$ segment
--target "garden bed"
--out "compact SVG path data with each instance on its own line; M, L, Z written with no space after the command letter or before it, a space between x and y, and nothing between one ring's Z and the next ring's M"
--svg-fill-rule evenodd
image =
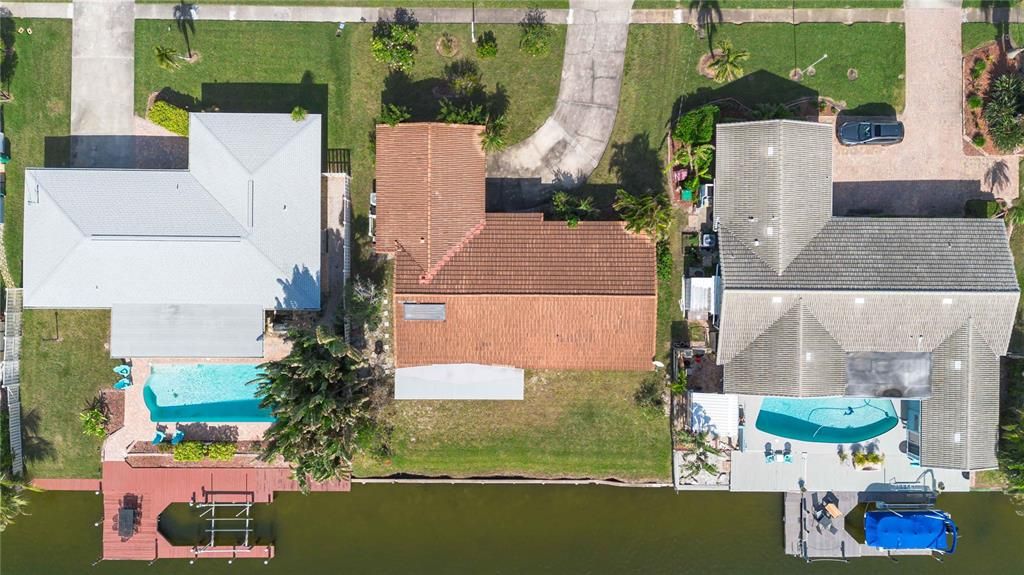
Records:
M240 441L236 443L236 454L229 460L224 461L207 458L199 461L175 461L172 445L165 443L154 445L150 442L136 441L129 448L126 462L133 467L203 468L274 468L288 465L279 458L272 462L265 462L258 459L261 446L261 441Z
M122 428L124 424L124 392L120 390L106 389L100 392L101 402L104 407L107 418L105 429L108 435L113 433Z
M988 101L989 89L993 81L1000 76L1019 69L1019 59L1009 60L1002 44L995 42L989 42L972 50L964 57L962 67L963 95L963 118L964 152L970 155L1000 155L1004 153L995 146L990 135L984 117L982 106L971 107L972 100ZM980 67L979 62L986 62L984 70L979 73L974 71L976 66ZM980 146L973 140L980 134L984 139L984 144Z

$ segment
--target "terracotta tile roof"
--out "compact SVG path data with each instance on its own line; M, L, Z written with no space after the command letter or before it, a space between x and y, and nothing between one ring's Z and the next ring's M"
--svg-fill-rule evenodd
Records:
M379 252L394 252L398 243L421 270L419 274L427 273L464 242L484 220L485 184L485 156L480 143L481 126L455 125L432 123L411 123L394 126L380 125L376 126L376 188L377 196L376 245Z
M655 352L656 296L585 296L461 295L395 295L395 346L397 367L452 363L472 363L513 366L534 369L625 370L650 370ZM408 321L403 319L402 302L444 303L446 307L445 321Z
M540 213L514 214L488 213L484 226L428 280L422 279L422 273L412 257L400 253L397 258L395 285L397 293L504 294L556 294L651 295L656 293L654 244L647 237L625 232L622 222L582 222L574 229L559 221L545 221Z

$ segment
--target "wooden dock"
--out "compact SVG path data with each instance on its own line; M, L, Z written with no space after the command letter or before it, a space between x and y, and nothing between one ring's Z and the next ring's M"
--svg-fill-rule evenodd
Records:
M104 502L103 523L103 560L153 560L165 558L189 558L202 557L270 559L275 555L272 545L255 546L250 549L222 546L207 549L198 555L191 546L172 546L158 531L158 518L165 508L172 503L202 501L207 492L224 492L237 493L239 500L260 503L271 503L276 491L298 491L299 487L288 468L134 468L123 462L103 462L102 490ZM136 533L127 539L119 537L117 524L118 512L126 496L137 501L139 517ZM310 486L312 491L348 491L351 483L339 481Z

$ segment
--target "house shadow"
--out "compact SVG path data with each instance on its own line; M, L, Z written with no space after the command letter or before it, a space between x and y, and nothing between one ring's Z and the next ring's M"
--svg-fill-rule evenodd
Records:
M1011 9L1017 2L1010 0L981 0L979 7L984 17L984 21L993 25L993 40L999 41L1009 34L1011 18Z
M77 135L75 136L48 136L44 138L44 167L69 168L145 169L160 169L169 170L188 169L188 138L176 136Z
M975 180L904 180L892 181L833 182L833 216L939 217L963 217L965 201L972 199L993 200L993 194L982 189L982 182Z
M766 70L757 70L716 88L702 87L690 93L677 98L666 130L670 130L680 116L691 109L707 104L716 104L721 110L721 121L729 121L759 119L772 119L767 117L759 117L759 108L779 105L786 106L794 117L798 116L804 119L817 119L817 103L819 92L803 84L777 75Z

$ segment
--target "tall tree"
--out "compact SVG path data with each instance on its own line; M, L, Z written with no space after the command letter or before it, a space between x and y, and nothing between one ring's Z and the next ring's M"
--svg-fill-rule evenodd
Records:
M616 193L616 200L613 206L626 222L626 229L636 233L647 233L658 241L666 240L672 220L671 208L667 204L664 194L659 194L636 196L620 189Z
M320 326L315 333L298 331L288 334L293 346L289 355L281 360L262 364L263 375L255 381L262 406L272 409L275 421L265 433L261 458L268 461L279 455L292 464L295 477L304 492L308 492L310 479L317 482L350 478L352 457L359 429L369 422L369 382L357 376L356 370L362 363L362 359L343 339Z
M28 515L26 508L29 502L22 494L23 490L38 492L42 490L31 486L15 478L8 478L5 473L0 473L0 532L4 531L8 525L14 524L16 518L23 515Z
M716 53L707 67L714 73L714 81L721 83L731 81L741 77L744 73L741 63L750 58L750 53L745 50L736 49L730 40L721 40L716 45Z

